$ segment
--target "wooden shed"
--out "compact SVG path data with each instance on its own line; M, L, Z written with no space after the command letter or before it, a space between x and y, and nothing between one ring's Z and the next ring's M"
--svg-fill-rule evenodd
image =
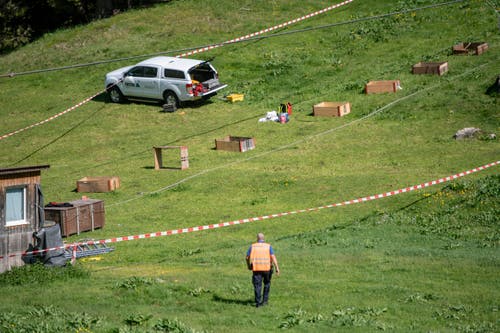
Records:
M40 180L41 170L49 168L49 165L9 168L4 168L0 169L0 273L7 271L16 266L22 266L24 262L19 254L29 249L30 244L34 245L33 232L38 231L44 218L43 195L40 186Z

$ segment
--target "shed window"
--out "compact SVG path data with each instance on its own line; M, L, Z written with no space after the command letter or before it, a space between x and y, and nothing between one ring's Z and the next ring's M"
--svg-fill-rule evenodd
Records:
M6 226L12 226L27 223L26 216L26 187L15 187L6 189L6 203L5 201Z

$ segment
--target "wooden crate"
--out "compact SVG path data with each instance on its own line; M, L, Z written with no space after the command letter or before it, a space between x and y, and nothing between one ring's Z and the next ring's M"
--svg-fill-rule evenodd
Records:
M187 146L154 146L153 148L154 152L154 156L155 170L166 169L179 169L184 170L189 168L189 155ZM180 161L181 163L180 168L168 167L163 167L163 156L162 154L163 150L173 150L171 149L179 150L180 154Z
M433 74L442 75L448 71L448 62L420 62L412 66L412 73L415 74Z
M471 43L471 47L474 49L474 53L477 55L479 55L483 53L487 50L488 50L488 44L486 43L482 43L482 42L480 43Z
M456 45L453 46L452 49L453 54L463 55L467 55L472 54L479 55L485 52L488 48L488 44L484 42L474 42L470 43L460 43Z
M321 116L340 117L350 113L351 106L349 102L322 102L313 106L313 116Z
M110 177L106 176L100 177L85 177L77 181L77 192L107 192L117 190L120 186L120 178L115 176Z
M85 231L92 231L95 229L104 227L105 217L104 203L102 200L90 199L80 200L72 201L67 204L72 206L56 205L48 205L44 208L46 221L53 221L60 225L61 235L65 237L75 234L79 234Z
M382 80L380 81L372 81L368 82L365 86L365 93L367 94L376 93L395 92L399 89L401 89L399 80Z
M244 152L255 148L255 138L245 137L227 136L222 139L215 139L216 150L222 150L238 152Z

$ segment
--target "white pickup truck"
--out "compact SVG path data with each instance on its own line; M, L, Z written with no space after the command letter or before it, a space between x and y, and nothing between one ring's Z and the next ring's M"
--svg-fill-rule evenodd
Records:
M119 103L127 99L158 101L177 107L183 102L209 98L217 94L217 92L228 85L219 83L218 74L209 61L173 57L159 56L145 60L134 65L121 68L106 74L105 81L105 87L112 102Z

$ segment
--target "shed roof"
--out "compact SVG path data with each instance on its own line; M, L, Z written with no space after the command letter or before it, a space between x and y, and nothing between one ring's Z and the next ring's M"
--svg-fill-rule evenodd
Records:
M37 171L41 171L41 170L50 168L50 165L40 165L36 166L19 167L11 168L0 168L0 175L8 175L22 173Z

